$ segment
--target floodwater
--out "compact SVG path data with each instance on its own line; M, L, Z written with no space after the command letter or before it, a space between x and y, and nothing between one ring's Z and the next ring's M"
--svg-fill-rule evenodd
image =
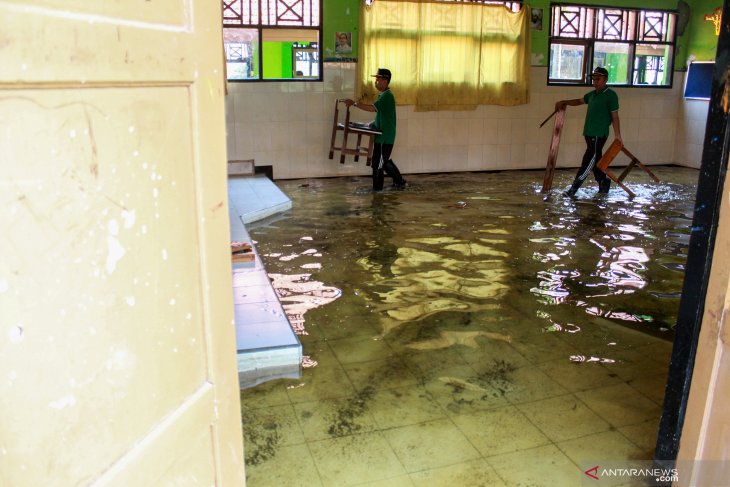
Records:
M638 196L630 200L615 184L608 195L597 195L596 182L588 180L574 199L560 197L560 191L572 181L574 170L556 172L553 191L546 200L540 193L543 171L410 175L408 190L371 193L369 177L277 181L277 185L292 199L293 210L248 228L302 344L305 357L301 379L273 381L242 392L248 486L441 485L580 485L587 461L651 460L656 436L683 279L698 171L682 167L652 167L662 182L654 183L638 168L625 181Z

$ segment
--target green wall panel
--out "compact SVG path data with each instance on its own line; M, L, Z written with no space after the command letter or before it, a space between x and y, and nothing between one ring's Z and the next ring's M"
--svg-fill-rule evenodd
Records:
M706 61L715 59L718 38L715 34L714 25L712 22L704 20L704 15L708 14L712 14L717 7L722 7L722 2L717 0L695 0L688 2L690 6L690 20L684 37L688 38L688 50L685 54L684 62L689 55L693 56L699 61Z
M353 59L357 59L358 46L360 7L362 0L324 0L323 21L323 29L322 50L324 59L331 61ZM346 55L339 55L335 53L335 41L337 32L352 32L352 54Z

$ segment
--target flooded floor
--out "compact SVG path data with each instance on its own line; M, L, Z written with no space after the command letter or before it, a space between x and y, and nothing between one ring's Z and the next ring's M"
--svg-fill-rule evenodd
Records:
M561 198L559 190L571 183L575 170L556 172L553 195L545 201L540 193L543 171L409 175L410 189L371 194L369 177L280 181L276 184L292 199L293 209L274 220L248 226L278 293L303 344L305 363L301 379L272 381L241 392L248 486L278 486L579 486L589 462L652 459L684 272L698 171L684 168L657 167L658 184L637 168L626 180L638 196L631 200L615 185L607 196L596 194L596 182L588 180L575 199Z

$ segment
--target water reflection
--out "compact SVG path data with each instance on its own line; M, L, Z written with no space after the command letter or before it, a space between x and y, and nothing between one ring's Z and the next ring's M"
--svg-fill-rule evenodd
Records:
M322 282L311 279L311 274L284 274L270 273L269 276L272 280L272 285L275 289L285 312L296 334L301 335L309 334L304 325L305 321L304 314L309 310L328 304L341 296L341 290L331 286L326 286Z
M303 432L310 450L322 461L316 466L334 469L380 452L383 445L402 446L405 457L421 447L425 424L429 438L451 438L474 431L470 444L489 445L494 427L504 438L530 438L538 427L547 433L557 415L567 419L551 442L583 437L596 429L596 415L552 406L545 413L539 403L563 404L567 391L580 391L581 403L599 406L609 403L605 424L615 424L611 418L636 417L639 438L656 417L656 401L650 395L661 370L665 372L671 347L657 335L670 338L679 302L690 221L681 215L690 215L697 171L669 168L656 172L686 183L673 185L630 183L639 196L631 202L616 188L606 197L545 201L538 193L542 173L526 171L470 174L413 175L409 191L371 194L368 178L340 178L276 183L293 199L293 209L273 226L250 230L283 301L300 329L306 367L297 383L271 384L262 395L251 394L245 403L263 412L271 410ZM288 445L284 458L259 470L264 481L287 484L271 477L291 457ZM421 450L428 466L451 452L437 449ZM514 421L514 414L494 412L506 405L519 408L531 421ZM275 429L267 422L258 431L287 437L292 428ZM556 185L572 179L574 171L557 172ZM248 433L247 452L256 452L256 436ZM363 479L341 479L330 484L363 483ZM625 455L624 441L612 455ZM371 464L358 463L357 472L372 468Z
M621 200L615 196L590 200L562 200L547 208L541 219L530 224L530 242L536 244L531 258L550 267L536 272L538 283L529 290L541 304L548 306L569 305L583 310L586 314L631 323L650 323L654 321L653 313L634 313L621 309L625 304L616 304L620 298L634 294L650 286L660 286L670 281L657 277L661 268L683 272L686 255L680 242L688 233L688 220L676 217L685 213L674 211L672 203L678 203L686 189L675 185L658 185L654 188L639 186L639 197L631 201ZM666 239L658 239L662 224L656 220L663 213L672 215L673 230L664 230ZM678 299L679 293L654 290L648 296L660 299ZM657 254L671 257L663 260L652 259ZM595 256L595 265L587 265L591 255ZM656 205L658 199L668 204L663 207ZM612 204L613 199L621 201L620 205ZM552 323L542 329L554 329ZM607 299L616 303L600 302ZM675 281L678 288L682 282Z
M333 324L352 328L363 322L374 323L381 337L396 339L411 350L437 350L489 342L508 343L525 327L562 336L578 336L592 327L592 320L603 319L656 333L673 328L681 287L689 235L693 183L631 184L638 197L630 200L617 188L606 197L544 200L535 197L536 185L527 172L491 174L419 175L410 191L374 194L363 190L357 180L319 180L294 193L294 215L283 232L266 234L277 266L267 264L286 309L299 333L305 333L303 312L325 305L336 306L326 315ZM284 243L301 228L315 229L307 239Z
M341 290L335 287L326 285L322 282L312 278L312 273L269 273L269 277L285 312L294 331L298 335L308 335L305 325L305 312L323 306L339 298L342 294ZM275 259L281 262L297 264L299 269L309 269L318 270L322 268L321 262L310 260L314 258L321 258L322 254L318 249L310 247L301 251L271 252L265 254L266 258ZM314 239L310 236L303 236L298 238L297 245L308 245ZM306 356L302 366L312 366L312 360ZM285 244L290 248L295 244Z

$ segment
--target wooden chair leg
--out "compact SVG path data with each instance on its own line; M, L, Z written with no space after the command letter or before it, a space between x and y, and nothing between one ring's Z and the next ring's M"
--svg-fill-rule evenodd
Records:
M368 149L368 154L366 160L366 166L371 166L372 162L372 156L374 148L374 136L370 135L372 136L369 136Z
M636 164L635 160L632 160L629 165L625 168L619 176L618 179L619 181L623 181L625 178L631 171Z
M608 170L604 170L605 173L628 194L630 199L634 198L635 194L625 185L623 183L620 179L615 176L612 172Z
M336 135L338 130L339 116L339 106L340 100L335 100L334 117L332 131L330 147L329 154L329 159L333 159L335 147Z
M342 164L346 163L345 162L345 150L346 150L348 146L347 142L348 136L348 129L346 124L343 133L340 162ZM347 120L346 123L347 125Z
M651 171L643 164L630 152L624 147L622 150L632 161L632 163L634 163L643 169L652 178L654 182L660 182L660 180L654 175L652 171Z

